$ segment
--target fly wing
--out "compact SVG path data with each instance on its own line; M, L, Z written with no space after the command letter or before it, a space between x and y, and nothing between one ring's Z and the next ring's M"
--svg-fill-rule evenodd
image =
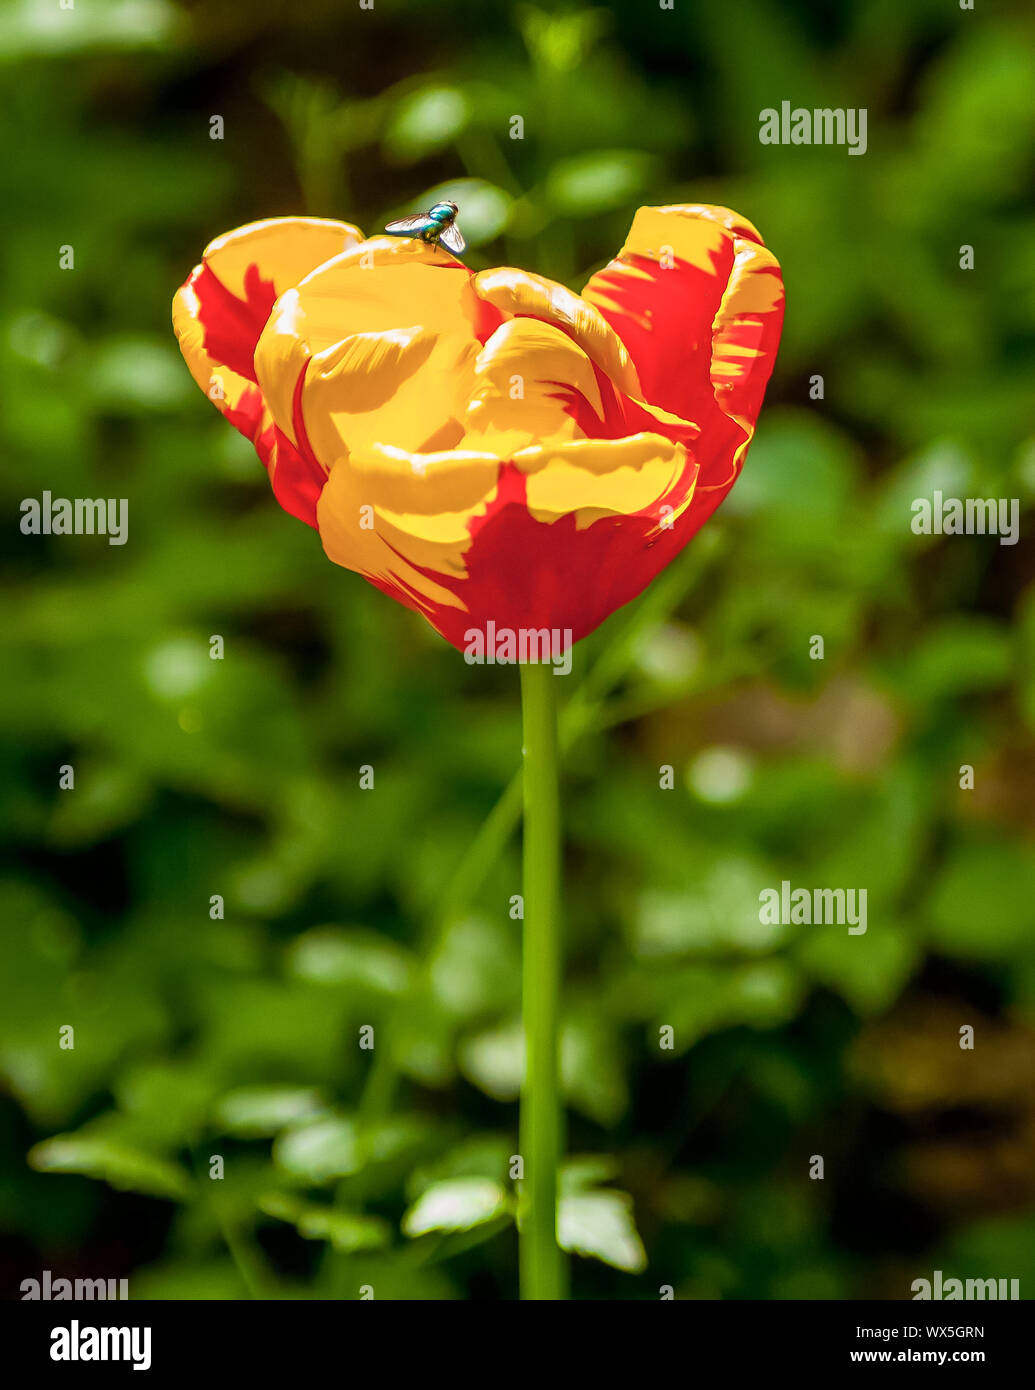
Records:
M456 223L454 221L442 231L440 238L442 245L455 254L460 255L465 251L467 244Z
M426 213L409 216L389 222L385 227L385 231L394 235L413 235L426 230L435 225Z

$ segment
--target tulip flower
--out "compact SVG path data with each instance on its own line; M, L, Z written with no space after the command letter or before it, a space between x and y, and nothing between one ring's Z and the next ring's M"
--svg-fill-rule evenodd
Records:
M438 244L363 235L351 224L305 217L251 223L214 240L174 299L173 319L181 350L198 385L255 446L281 507L317 530L327 556L423 616L453 646L468 653L475 636L486 659L507 659L500 633L560 634L564 651L637 595L673 560L729 492L743 466L779 343L784 295L778 263L750 222L723 207L679 205L639 209L618 257L588 279L581 296L530 271L507 267L474 272ZM521 1135L528 1199L522 1223L522 1290L525 1297L563 1297L563 1276L555 1237L556 1167L562 1141L557 1079L559 830L555 704L547 659L561 654L553 645L522 664L525 814L525 944L523 985L527 1059Z
M174 326L191 373L228 419L254 443L282 507L318 530L327 555L424 616L453 645L464 651L468 632L560 630L576 642L641 591L672 560L728 493L743 464L779 341L784 296L777 262L750 223L721 207L677 206L640 209L619 257L590 278L581 296L530 272L505 267L474 273L440 246L382 236L365 241L355 226L317 219L285 218L250 224L215 240L174 300Z

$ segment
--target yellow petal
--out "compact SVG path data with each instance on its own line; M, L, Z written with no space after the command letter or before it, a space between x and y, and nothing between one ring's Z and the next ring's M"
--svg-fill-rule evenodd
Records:
M478 295L508 316L522 315L540 319L566 331L589 358L607 374L623 392L638 399L642 394L637 374L625 346L595 306L566 288L540 276L509 267L504 267L478 273L474 278L474 286Z
M378 583L400 591L410 605L428 613L435 605L463 606L452 592L435 582L433 575L463 576L463 556L470 543L469 522L482 512L495 491L501 463L494 454L469 450L415 454L393 447L375 445L335 464L318 504L319 531L329 559Z
M590 359L566 334L554 326L532 318L515 318L504 323L491 337L479 355L475 367L474 386L466 413L463 447L491 450L502 458L547 439L574 439L583 435L569 406L582 397L597 416L603 413L599 389Z
M466 267L444 252L417 241L380 238L363 244L325 264L277 301L255 353L256 374L276 422L296 444L301 425L316 455L328 467L340 456L383 442L415 451L438 439L457 443L462 433L461 419L479 346L473 331L479 308Z
M659 524L667 519L669 526L692 499L695 469L682 446L656 434L642 433L619 440L584 439L529 448L515 455L512 462L527 478L527 508L534 519L549 523L573 514L578 531L603 518L627 516L657 507ZM671 499L669 512L659 510Z

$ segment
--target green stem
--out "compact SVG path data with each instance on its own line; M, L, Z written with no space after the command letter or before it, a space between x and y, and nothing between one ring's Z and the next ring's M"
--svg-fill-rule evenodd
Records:
M606 729L615 720L601 711L609 691L623 678L635 657L636 647L646 629L665 620L710 566L721 546L715 532L706 531L696 540L693 555L662 573L620 626L568 701L560 723L560 749L564 753L583 736L597 728ZM517 770L474 838L447 887L424 945L425 969L419 973L409 994L397 1002L396 1014L407 1008L427 983L427 962L456 914L474 899L520 821L522 805L522 773ZM361 1103L362 1114L369 1119L388 1114L401 1076L389 1044L376 1049ZM392 1031L390 1025L384 1029L386 1037Z
M557 717L554 667L547 663L521 664L524 810L523 851L524 937L523 949L522 1002L526 1061L520 1116L520 1147L524 1162L519 1255L521 1297L525 1300L554 1300L566 1297L566 1264L557 1243L557 1171L562 1145L562 1112L559 1081L559 1000L562 952L559 907L560 867L560 826Z

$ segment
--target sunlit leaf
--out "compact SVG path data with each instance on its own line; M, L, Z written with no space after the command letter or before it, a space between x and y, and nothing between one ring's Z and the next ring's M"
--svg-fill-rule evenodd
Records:
M35 0L8 0L0 17L0 59L39 57L91 51L108 51L161 48L170 43L181 29L181 17L169 0L106 0L102 5L82 3L76 7L42 4Z
M504 1101L516 1099L520 1091L524 1070L524 1041L520 1023L516 1021L466 1039L460 1046L458 1055L461 1069L470 1080L494 1099Z
M361 987L389 995L398 995L408 987L412 971L412 962L407 953L395 943L373 932L327 926L310 929L292 943L287 958L289 970L299 978L322 984Z
M338 1117L326 1117L289 1129L281 1134L274 1144L273 1154L275 1162L288 1173L316 1184L355 1173L362 1167L363 1156L355 1123L349 1119Z
M321 1094L312 1088L285 1086L256 1086L237 1089L222 1097L215 1109L214 1120L225 1132L243 1137L262 1137L276 1135L282 1130L318 1114L324 1104Z
M417 160L449 143L462 131L469 117L469 104L462 91L455 87L432 86L404 97L391 118L385 136L385 148L390 156L399 160Z
M461 1231L495 1219L505 1208L508 1196L500 1185L485 1178L469 1177L436 1183L426 1189L405 1214L402 1224L403 1232L412 1238L434 1230L447 1231Z
M567 1251L598 1259L619 1269L634 1273L641 1272L646 1266L646 1256L633 1219L632 1200L627 1194L614 1190L601 1190L569 1192L561 1197L558 1209L558 1243Z
M476 1134L411 1174L407 1187L408 1194L414 1199L431 1186L452 1179L482 1178L501 1185L506 1177L513 1148L513 1140L507 1137L488 1134Z
M102 1180L117 1189L181 1201L188 1196L190 1184L187 1174L174 1162L126 1143L113 1136L80 1132L59 1135L36 1145L29 1153L29 1163L40 1172L73 1173Z

